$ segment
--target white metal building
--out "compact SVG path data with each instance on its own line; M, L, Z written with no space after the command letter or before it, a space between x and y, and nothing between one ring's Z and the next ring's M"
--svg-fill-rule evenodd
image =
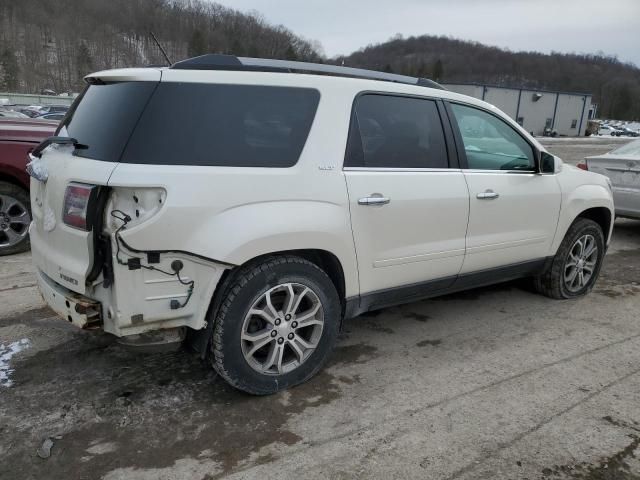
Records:
M520 89L478 84L442 84L449 90L482 99L496 106L514 119L528 131L535 135L541 136L547 126L561 136L583 136L586 130L591 106L592 95L584 93L559 92L524 88Z

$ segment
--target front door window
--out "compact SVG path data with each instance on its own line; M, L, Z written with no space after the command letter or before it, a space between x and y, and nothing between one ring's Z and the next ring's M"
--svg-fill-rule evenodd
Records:
M472 107L456 104L451 104L462 137L469 169L531 171L535 170L535 159L533 149L516 130L502 120L486 112Z

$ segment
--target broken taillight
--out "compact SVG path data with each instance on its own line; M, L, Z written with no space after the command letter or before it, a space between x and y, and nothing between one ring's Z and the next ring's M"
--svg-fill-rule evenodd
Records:
M67 187L65 191L63 213L62 218L64 223L69 226L83 230L89 231L91 226L87 220L91 197L93 192L97 189L97 186L72 182Z

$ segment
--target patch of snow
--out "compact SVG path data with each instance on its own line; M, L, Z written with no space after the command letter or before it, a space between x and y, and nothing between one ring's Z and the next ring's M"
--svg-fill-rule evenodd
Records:
M13 342L7 345L3 344L0 344L0 386L9 387L13 384L10 377L14 370L10 366L10 361L13 356L22 351L30 347L30 340L24 337L23 339Z
M92 446L86 449L86 452L92 455L100 455L114 452L118 449L116 443L112 442L106 442L104 443L100 443Z

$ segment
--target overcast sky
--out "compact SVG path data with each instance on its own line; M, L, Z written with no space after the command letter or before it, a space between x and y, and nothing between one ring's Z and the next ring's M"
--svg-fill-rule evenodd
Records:
M307 38L320 41L326 54L331 57L352 52L368 44L382 42L399 32L405 36L426 34L450 36L508 48L514 51L523 50L595 53L599 51L618 56L620 60L633 62L640 67L640 0L389 0L382 2L374 0L213 0L241 11L258 11L268 22L284 25L294 32Z

